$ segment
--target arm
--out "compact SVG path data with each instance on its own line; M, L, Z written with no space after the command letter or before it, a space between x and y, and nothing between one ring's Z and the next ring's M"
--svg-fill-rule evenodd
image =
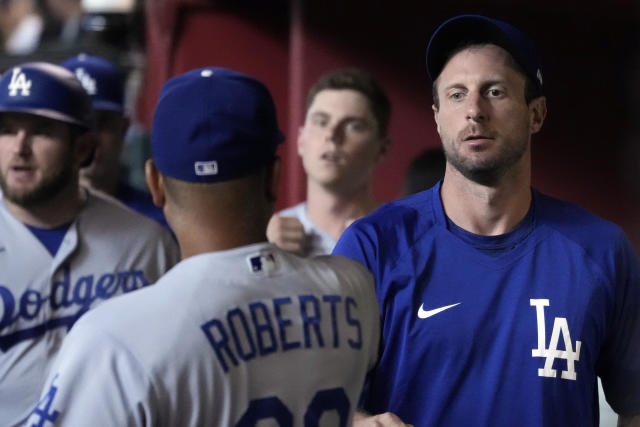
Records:
M99 420L101 425L141 426L149 414L148 406L143 397L149 381L130 351L95 328L90 328L81 319L74 327L65 340L47 381L40 399L27 421L26 426L34 426L49 427L86 425L88 420Z
M615 293L614 319L610 328L611 339L609 339L600 356L602 369L600 374L603 390L607 401L618 415L618 427L640 427L640 359L640 263L628 239L624 236L618 243L617 251L613 257L615 263L612 269L614 273Z
M296 217L284 217L274 214L269 221L266 232L268 240L282 249L286 251L295 253L300 255L304 254L306 247L306 235L302 224Z

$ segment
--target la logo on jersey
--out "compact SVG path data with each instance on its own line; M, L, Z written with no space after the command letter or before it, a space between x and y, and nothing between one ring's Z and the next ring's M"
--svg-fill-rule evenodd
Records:
M574 351L566 318L556 317L554 320L553 328L548 348L545 347L546 337L545 320L544 307L549 306L549 299L530 299L530 305L536 307L538 340L538 348L532 349L532 357L541 357L546 358L544 368L538 369L538 376L557 378L556 370L553 367L554 360L558 358L566 360L567 370L563 370L561 374L561 378L571 380L576 380L577 376L575 369L575 362L579 361L581 345L581 341L576 341L575 350ZM558 344L561 333L564 343L564 350L558 350Z
M25 74L22 72L20 67L16 67L12 69L12 75L11 80L8 86L9 92L9 96L17 96L19 92L20 96L29 96L32 83L32 81L27 79Z
M84 89L91 95L95 95L97 91L96 86L96 81L91 75L86 72L84 68L76 68L75 73L77 78L81 83Z

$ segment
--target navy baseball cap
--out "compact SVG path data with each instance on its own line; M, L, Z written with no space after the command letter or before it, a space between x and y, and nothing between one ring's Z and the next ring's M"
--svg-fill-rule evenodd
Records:
M10 112L27 113L57 120L87 128L91 127L93 123L93 111L90 98L72 72L60 66L44 62L32 62L15 66L7 70L0 78L0 112Z
M74 73L85 89L89 93L94 109L99 110L106 110L120 112L124 112L125 75L116 65L106 59L100 57L83 54L79 54L62 62L60 65Z
M231 70L215 67L207 67L190 71L168 80L162 88L154 114L151 137L152 153L156 167L163 174L186 182L220 182L245 176L272 161L278 145L285 139L278 127L275 106L267 87L253 77Z
M426 63L429 75L434 82L437 78L449 59L452 52L456 49L466 45L478 43L490 43L501 47L507 51L522 68L525 73L537 86L540 91L543 87L542 70L540 58L534 43L529 37L516 28L506 22L479 15L460 15L449 19L440 25L433 34L427 46Z

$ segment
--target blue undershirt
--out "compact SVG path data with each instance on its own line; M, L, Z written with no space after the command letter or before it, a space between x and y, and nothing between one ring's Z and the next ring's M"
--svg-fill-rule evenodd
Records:
M67 231L71 225L71 222L52 229L45 229L24 224L31 231L54 257L60 246Z

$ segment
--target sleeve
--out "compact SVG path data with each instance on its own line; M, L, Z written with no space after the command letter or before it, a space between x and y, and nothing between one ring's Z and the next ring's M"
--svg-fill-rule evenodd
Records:
M377 240L368 235L358 227L357 221L346 229L341 236L332 254L344 256L352 259L360 263L370 271L374 275L375 281L375 286L378 290L377 298L374 297L373 304L380 304L379 273L376 264L378 255ZM371 397L370 384L375 373L375 365L378 361L381 350L382 342L378 334L376 349L371 353L375 354L374 363L369 366L369 372L367 373L359 399L358 405L358 409L369 412L369 400ZM381 334L379 313L376 313L377 317L378 327L379 334Z
M82 320L77 323L65 340L45 385L40 400L30 415L25 426L30 427L74 426L89 425L118 426L152 426L153 422L149 399L145 398L151 389L147 376L138 362L128 349L115 340Z
M623 235L615 255L615 303L611 323L610 331L604 347L599 369L606 398L613 409L620 415L629 416L640 414L640 263L628 239Z
M360 226L363 223L360 221L356 221L343 232L332 253L334 255L341 255L354 260L361 264L375 275L376 275L375 263L377 254L377 241L363 231Z

